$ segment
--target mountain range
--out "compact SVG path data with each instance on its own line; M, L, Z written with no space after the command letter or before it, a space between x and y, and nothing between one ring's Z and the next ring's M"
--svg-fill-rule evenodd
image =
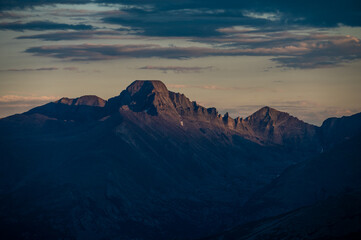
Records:
M304 225L314 210L318 205L335 206L332 198L349 199L342 194L351 194L361 188L361 159L360 155L361 113L347 117L326 119L321 128L304 122L288 114L269 107L262 108L247 118L231 118L228 113L222 115L214 108L206 108L188 99L185 95L169 91L160 80L137 80L115 97L106 100L90 95L72 99L64 98L0 120L0 230L4 237L14 239L196 239L208 236L227 236L227 229L237 232L230 239L246 239L243 230L237 231L231 229L243 229L245 225L260 226L269 222L269 217L281 224L286 224L284 218L275 216L293 211L301 211L304 217L297 221ZM354 227L351 232L352 236L360 232L360 228ZM318 223L321 227L325 219L320 218ZM342 236L342 230L334 236ZM291 231L302 231L303 227ZM271 240L273 235L267 235Z

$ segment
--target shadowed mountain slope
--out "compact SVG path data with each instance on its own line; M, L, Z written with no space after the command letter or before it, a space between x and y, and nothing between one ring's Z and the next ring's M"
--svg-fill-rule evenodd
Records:
M360 239L361 233L361 192L357 191L335 196L319 202L311 206L298 209L289 213L246 224L223 233L217 236L206 238L209 240L267 240L276 239L281 240L296 239L319 240L355 240Z
M312 159L300 163L288 168L275 180L252 196L243 207L239 215L244 217L241 221L248 222L253 219L263 219L258 221L240 226L210 238L209 239L292 239L359 239L361 235L361 161L361 133Z
M330 118L324 121L321 127L321 132L324 149L326 150L331 148L336 144L349 139L351 137L361 132L361 128L360 124L361 120L361 113L359 113L354 115L346 117L338 118Z
M57 101L49 103L39 107L34 108L23 114L24 115L31 116L35 114L40 114L49 118L52 118L60 120L73 121L78 121L80 122L96 120L102 117L104 113L104 106L106 105L106 101L96 96L88 95L73 99L67 98L62 98Z
M245 207L253 217L259 215L258 217L271 216L286 212L296 208L309 205L329 197L335 195L348 191L356 190L361 188L361 134L360 134L336 146L330 150L321 154L315 158L295 165L289 168L282 173L280 177L275 180L269 185L256 194L246 203Z

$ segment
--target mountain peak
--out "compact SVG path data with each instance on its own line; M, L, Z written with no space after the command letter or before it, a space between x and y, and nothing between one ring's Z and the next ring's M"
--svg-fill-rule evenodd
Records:
M265 142L270 142L283 145L291 144L298 146L313 146L316 148L318 147L318 143L315 139L317 128L315 126L305 123L297 118L292 116L286 112L282 112L267 106L265 106L254 113L250 116L245 119L245 123L254 131L257 136Z
M277 115L282 113L284 113L268 106L265 106L263 107L254 113L254 114L265 115L265 116L270 115Z
M164 93L168 93L168 89L167 88L163 82L159 80L136 80L128 86L126 90L130 93L131 96L136 95L134 94L140 93L140 94L144 93L148 94L153 92Z
M97 107L104 107L106 103L106 101L101 98L94 95L87 95L77 98L70 98L64 97L54 102L58 104L63 104L71 106L76 106L81 105Z
M275 109L268 106L265 106L260 109L247 118L247 120L248 120L267 121L267 122L271 120L275 121L280 120L284 120L290 118L292 118L288 113L279 111Z
M135 112L145 112L151 115L157 115L161 112L167 114L175 114L176 112L174 105L170 98L170 93L164 83L158 80L136 80L129 85L119 96L109 99L107 104L109 108L113 110L118 109L122 106L127 105L129 109Z

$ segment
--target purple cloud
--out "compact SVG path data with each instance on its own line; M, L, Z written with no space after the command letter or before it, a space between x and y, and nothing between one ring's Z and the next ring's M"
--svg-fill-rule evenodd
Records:
M70 45L56 45L33 47L26 50L26 52L38 56L43 56L63 59L73 61L92 61L131 58L150 58L154 57L158 58L181 59L196 58L212 56L269 56L282 67L295 68L311 68L330 67L361 58L361 47L360 40L351 36L344 36L330 37L323 35L314 35L294 40L284 40L290 38L286 33L282 36L279 36L280 39L278 44L263 44L249 45L248 48L241 47L163 47L159 45L149 44L127 45L114 45L92 44Z
M214 68L212 66L204 67L191 67L173 66L144 66L137 69L148 70L156 70L161 71L165 73L169 71L173 71L175 73L183 73L196 72L201 72L205 70L210 70Z
M11 68L13 69L0 70L1 71L17 72L21 72L36 71L51 71L58 70L58 68L54 67L44 67L40 68L27 68L17 69Z

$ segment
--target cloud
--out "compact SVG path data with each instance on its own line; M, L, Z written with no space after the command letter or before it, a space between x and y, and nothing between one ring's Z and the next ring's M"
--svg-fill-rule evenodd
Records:
M17 19L25 17L24 15L16 13L10 12L0 12L0 19Z
M110 10L102 11L94 9L90 10L91 9L74 9L70 8L72 7L70 4L69 8L63 8L51 10L49 13L54 16L63 17L97 17L112 16L117 15L124 14L124 12L119 10Z
M48 30L63 30L67 29L76 30L89 30L94 28L90 25L82 24L71 24L57 23L49 21L35 21L24 23L18 21L16 22L10 22L0 23L0 30L11 30L16 31L33 30L37 31Z
M28 68L16 69L12 69L0 70L0 71L5 72L3 71L14 72L20 72L37 71L51 71L58 70L58 68L54 67L44 67L42 68Z
M92 61L131 58L150 58L155 57L159 58L180 59L196 58L212 56L269 56L282 67L295 68L316 68L337 66L343 63L361 58L361 47L360 40L351 36L340 36L327 38L327 36L316 35L312 35L304 37L295 37L291 38L286 33L272 44L261 44L256 40L256 44L250 43L247 48L238 46L230 47L163 47L159 45L149 44L127 45L114 45L92 44L70 45L53 45L28 48L25 52L38 56L43 56L63 59L73 61ZM159 68L156 70L168 70Z
M217 85L195 85L177 84L168 84L167 86L170 88L182 89L189 88L194 88L208 90L235 90L239 88L235 87L225 87Z
M10 95L3 95L5 96L0 96L0 104L5 104L3 103L10 104L31 104L35 102L48 102L56 100L60 98L53 96L28 96Z
M283 57L278 57L271 60L278 62L282 67L307 69L316 68L326 68L330 67L339 66L343 63L352 61L361 58L361 47L360 40L353 37L347 36L342 39L332 40L309 45L310 51L306 53L299 56Z
M334 67L360 58L360 45L359 40L350 36L331 35L327 33L327 27L345 24L352 26L361 25L361 18L356 18L359 14L353 1L348 0L336 3L329 8L325 9L322 1L301 1L297 0L290 3L282 1L218 1L212 0L205 2L189 0L183 1L138 0L134 1L120 0L75 1L71 0L65 2L52 0L48 2L39 0L30 1L26 4L13 0L8 4L17 2L19 7L46 5L59 2L67 4L83 4L92 3L92 8L87 7L83 9L73 8L69 5L65 5L60 9L49 7L47 14L62 17L90 17L97 24L102 24L103 29L94 29L91 25L79 24L75 25L58 23L47 21L0 23L0 29L9 29L17 31L30 30L64 30L37 34L20 36L16 39L39 39L45 41L118 39L123 40L135 39L142 41L158 39L163 42L173 39L181 39L182 43L187 42L187 47L165 47L150 44L138 45L93 45L89 44L75 45L56 45L27 48L26 52L41 56L53 57L73 61L88 61L133 58L148 58L152 57L182 59L215 56L267 56L283 68L296 68L300 69ZM334 18L339 19L336 24L325 12L331 11ZM113 24L118 30L109 30L109 24ZM308 9L320 9L319 14ZM111 3L104 8L103 3ZM94 8L98 3L99 9ZM177 72L188 72L185 70Z
M63 70L70 71L79 71L79 68L77 67L64 67Z
M137 37L127 36L126 33L130 33L130 31L129 30L123 31L104 31L88 30L84 30L82 31L61 31L49 33L32 35L22 36L17 37L17 39L40 39L46 41L50 41L73 40L80 40L87 39L85 40L98 39L132 39Z
M199 89L210 90L233 91L235 90L240 91L250 91L254 92L265 91L273 91L268 88L262 87L228 87L216 85L197 85L179 84L167 84L167 87L172 88L180 89L191 88L195 88Z
M207 47L163 47L159 45L150 44L128 45L114 45L92 44L83 44L79 45L53 45L28 48L26 52L31 53L37 56L44 56L70 60L75 61L84 61L105 60L127 58L148 58L152 57L176 59L183 59L204 57L211 56L255 56L294 55L299 55L310 50L305 46L290 46L271 48L257 48L253 49L225 48L220 49Z
M10 95L3 95L5 96L0 96L0 118L23 112L30 110L30 109L49 102L55 101L59 99L59 97L53 96L32 96Z
M223 34L215 30L221 27L230 27L239 25L250 27L260 27L264 28L275 27L281 27L289 29L298 29L301 27L336 27L340 24L351 26L361 26L360 10L360 5L355 0L335 1L328 1L324 0L316 1L305 0L287 1L269 1L265 0L255 1L240 1L226 0L224 1L212 0L204 2L200 1L157 1L159 0L147 1L115 1L119 3L130 4L131 6L123 10L126 14L107 16L103 18L104 22L143 30L143 34L147 36L171 36L202 37L219 36Z
M195 29L202 30L202 26L206 29L208 21L209 29L215 28L217 17L220 22L233 22L238 21L239 26L242 20L241 16L252 19L257 23L258 20L276 21L284 25L299 24L297 25L320 26L325 27L336 26L340 23L345 25L354 26L361 26L360 9L359 1L355 0L321 0L317 1L305 0L297 0L291 1L277 0L271 1L265 0L251 1L241 0L237 1L231 0L225 0L221 1L217 0L199 1L194 0L176 1L150 0L52 0L4 0L0 2L0 10L13 9L55 4L85 4L89 3L108 4L119 4L122 6L127 6L126 11L129 16L127 18L109 19L104 20L122 25L126 24L148 28L143 19L149 19L149 24L157 24L165 19L170 20L156 26L159 33L163 32L175 33L172 28L180 25L180 23L194 23L195 27L189 24L190 30L184 29L179 29L185 33L189 34L192 32L196 34ZM156 33L150 29L144 29L148 34ZM252 25L252 21L246 21L242 24ZM173 14L176 19L167 18ZM199 17L205 13L209 15L205 17ZM166 29L166 24L171 25ZM178 17L183 14L182 18ZM146 15L142 15L145 11Z
M173 66L144 66L137 69L148 70L157 70L166 73L169 71L173 71L175 73L188 73L190 72L197 73L201 72L205 70L210 70L214 68L212 66L204 67L191 67Z
M24 72L41 71L51 71L60 70L59 68L55 67L43 67L41 68L20 68L16 69L14 68L10 69L0 70L0 72ZM63 67L62 70L69 71L79 71L79 69L80 68L71 66L69 67Z
M361 44L358 38L348 35L344 36L340 35L328 35L323 32L313 30L312 32L303 31L301 30L297 33L286 31L263 31L259 29L252 29L232 27L233 28L218 29L219 31L229 34L225 37L208 38L196 39L194 40L220 47L245 48L252 52L261 54L263 52L266 57L268 51L279 49L279 52L274 51L275 57L271 59L278 63L280 67L305 69L308 68L318 68L333 67L341 65L346 62L352 61L361 58Z
M223 27L238 25L247 25L260 26L270 24L271 21L266 19L252 18L244 15L239 11L227 9L226 10L222 9L217 10L197 8L192 9L182 8L171 9L153 8L128 8L123 11L127 14L122 14L104 17L103 22L111 24L115 24L141 30L139 34L147 36L180 37L206 37L223 35L216 29Z
M32 7L44 5L58 4L84 4L89 3L92 1L90 0L4 0L0 1L0 10L19 9L27 8L27 7L31 8Z

